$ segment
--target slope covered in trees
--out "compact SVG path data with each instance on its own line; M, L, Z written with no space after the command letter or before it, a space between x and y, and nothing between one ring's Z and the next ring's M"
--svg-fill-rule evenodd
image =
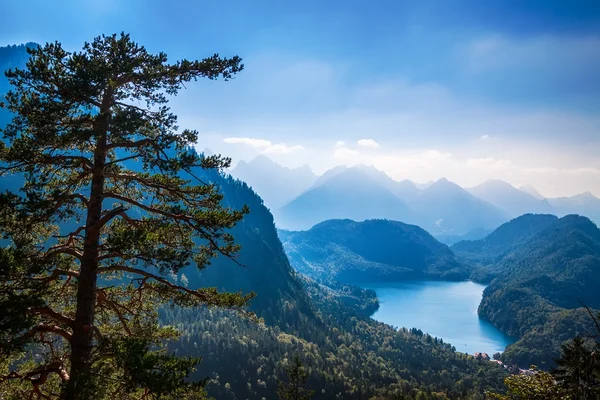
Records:
M514 219L504 224L482 239L471 241L467 240L456 243L451 246L452 251L460 257L475 265L473 279L484 282L489 282L499 271L499 262L511 252L523 245L524 242L530 239L544 229L558 220L557 216L540 214L527 214Z
M321 223L306 231L293 232L289 231L280 231L280 236L290 260L294 267L303 273L319 279L332 279L344 282L364 282L386 280L423 279L463 279L469 276L469 272L456 258L450 249L433 238L429 233L417 226L389 220L370 220L359 222L348 220L330 220Z
M297 326L300 318L312 318L313 311L307 296L290 264L280 241L273 221L273 217L260 198L247 184L232 177L218 174L211 171L196 170L193 174L208 182L216 184L223 195L223 206L237 209L247 205L250 211L230 232L242 247L234 261L225 257L219 257L213 260L211 267L203 270L191 267L184 270L178 279L186 281L188 286L192 288L206 286L217 287L222 290L231 291L255 292L257 296L249 303L249 309L270 324Z
M585 335L591 326L586 310L581 307L580 301L593 308L600 309L600 230L587 218L571 214L553 222L494 263L494 269L498 275L485 290L478 313L508 334L520 339L508 347L503 356L504 360L524 365L532 363L545 367L552 365L552 359L557 357L562 342L579 334Z
M163 319L185 330L182 340L172 343L169 348L179 355L205 356L194 377L200 379L208 377L208 394L220 399L275 398L279 380L286 377L286 367L298 354L308 374L306 387L314 391L314 399L377 399L400 398L409 400L420 399L484 399L487 390L502 391L502 380L508 375L505 369L487 361L479 361L463 353L455 352L452 346L417 329L396 328L371 320L363 311L372 300L368 293L353 292L356 300L367 304L357 307L348 305L338 290L330 290L307 278L305 286L317 311L318 322L301 326L301 333L283 332L279 326L261 326L242 319L233 314L207 310L201 313L191 313L178 309L164 311Z

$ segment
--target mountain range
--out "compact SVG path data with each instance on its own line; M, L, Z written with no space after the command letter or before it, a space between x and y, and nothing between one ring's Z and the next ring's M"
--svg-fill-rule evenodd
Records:
M479 185L468 189L467 190L472 194L506 212L512 218L529 213L544 214L552 212L552 207L546 199L540 199L527 192L520 190L505 182L500 180L489 180Z
M320 222L330 219L352 219L358 221L376 218L392 219L421 226L444 243L452 244L464 239L478 239L511 219L527 213L544 214L553 214L560 217L570 214L581 214L600 224L600 200L588 192L571 197L545 198L530 184L517 188L501 180L490 180L471 188L464 188L443 178L426 184L417 184L409 180L396 181L374 167L361 165L351 167L339 166L326 171L317 177L305 167L297 169L284 168L263 155L248 163L241 161L231 174L245 180L263 197L273 213L278 228L290 230L305 230Z
M413 213L405 202L386 187L387 183L379 172L367 167L353 167L330 174L317 181L312 187L274 213L278 227L293 229L309 229L314 225L325 220L347 218L358 221L369 219L384 218L408 222L418 222Z
M264 155L259 155L250 162L240 161L230 172L233 177L245 182L256 192L260 194L268 208L272 210L276 210L288 203L302 193L306 188L311 186L316 181L317 177L308 166L293 169L281 166Z

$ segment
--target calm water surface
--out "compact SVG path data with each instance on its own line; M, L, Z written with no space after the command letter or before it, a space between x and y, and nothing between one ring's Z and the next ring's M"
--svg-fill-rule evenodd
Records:
M379 299L380 308L372 317L377 320L393 326L410 328L415 327L432 336L440 338L456 347L457 351L472 354L476 352L486 352L491 356L496 352L502 352L513 340L501 332L488 322L480 319L477 314L477 309L480 303L485 286L471 282L456 282L422 281L414 282L365 284L364 287L374 289Z

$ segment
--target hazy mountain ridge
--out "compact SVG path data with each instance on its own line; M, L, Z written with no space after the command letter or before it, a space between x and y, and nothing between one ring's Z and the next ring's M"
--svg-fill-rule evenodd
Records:
M493 229L505 222L508 218L502 210L485 201L474 196L458 185L443 178L423 190L408 203L415 211L427 216L435 225L438 230L431 233L464 234L479 228L488 229Z
M321 184L305 192L275 213L277 227L287 229L308 229L324 220L349 218L358 221L369 219L384 218L408 222L414 222L415 216L403 200L395 195L371 176L371 171L360 168L350 168L333 176Z
M261 196L274 215L278 227L282 229L305 230L320 222L330 219L347 218L359 221L372 218L386 218L419 225L445 243L453 244L460 240L477 239L513 218L530 213L564 215L575 213L586 216L600 223L600 200L588 192L570 197L546 199L531 185L524 185L518 189L504 181L492 179L474 187L466 189L444 178L425 184L417 184L409 180L396 181L373 166L360 165L349 167L342 165L326 171L320 176L315 175L305 167L293 169L283 167L265 156L260 156L248 163L242 161L231 171L233 175L249 183ZM390 197L390 193L403 202Z
M311 230L298 232L280 231L280 237L292 265L302 273L320 279L331 279L349 283L388 280L427 279L441 279L458 280L467 278L470 272L455 256L447 246L441 243L420 227L390 220L370 220L359 222L348 220L329 220L314 226Z
M257 193L262 197L265 203L270 209L274 210L278 209L293 199L314 183L317 177L307 165L299 168L290 168L284 167L265 156L261 155L254 158L251 162L240 161L230 172L232 176L245 182Z
M599 199L589 192L585 192L571 197L561 197L548 199L549 202L558 216L564 216L570 214L579 214L587 217L596 223L600 223L600 199Z
M275 213L278 228L294 230L307 229L320 222L331 219L343 219L347 218L357 221L381 218L419 225L433 234L447 234L458 235L467 233L478 228L493 229L508 219L503 211L470 194L459 186L444 179L440 180L420 190L413 182L406 180L398 182L373 167L357 166L352 168L338 167L326 173L309 189Z
M536 198L528 193L518 189L503 181L497 180L489 180L479 185L466 190L479 198L488 202L505 211L510 217L514 218L528 213L545 214L552 213L552 207L546 199L541 200Z

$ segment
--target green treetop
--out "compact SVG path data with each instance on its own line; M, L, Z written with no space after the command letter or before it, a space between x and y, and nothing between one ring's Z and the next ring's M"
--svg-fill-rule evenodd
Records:
M308 400L312 398L314 392L305 388L304 385L308 375L303 366L297 354L290 365L286 367L286 371L288 380L287 382L280 381L278 390L277 391L278 397L282 400Z
M0 232L4 241L0 253L0 394L1 398L54 398L77 399L159 397L199 396L203 388L185 379L199 359L173 357L160 350L160 343L177 335L175 329L157 324L157 310L162 303L188 307L204 305L241 309L254 294L222 293L213 288L190 290L171 278L190 263L204 269L215 256L235 257L238 247L228 232L248 211L223 208L217 187L194 178L194 169L223 169L231 160L217 156L203 157L187 149L198 141L198 133L191 130L177 131L176 118L169 110L167 96L176 94L184 83L201 78L228 79L244 68L239 57L222 58L217 55L198 61L168 62L165 53L153 55L131 40L126 34L98 37L79 52L66 52L59 42L28 50L31 56L25 68L5 72L13 88L2 105L14 114L14 119L4 130L0 150L1 173L24 177L21 192L0 194Z

